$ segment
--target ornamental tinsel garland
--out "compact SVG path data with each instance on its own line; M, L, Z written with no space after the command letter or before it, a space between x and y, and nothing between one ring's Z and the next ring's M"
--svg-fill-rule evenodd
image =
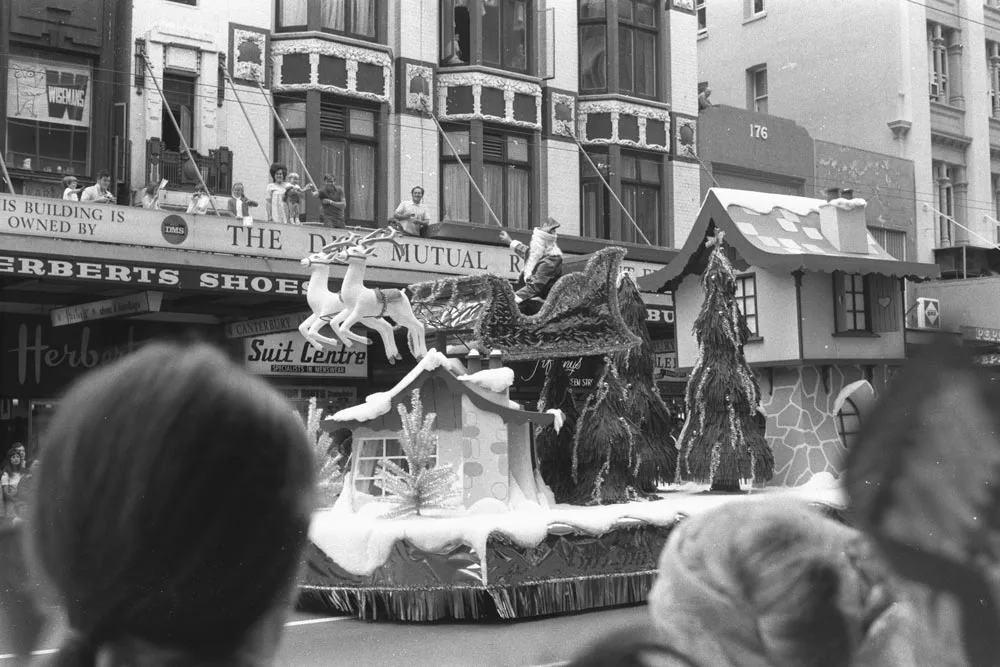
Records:
M763 482L773 477L774 455L757 426L757 409L760 398L759 387L745 359L743 347L750 335L744 319L736 304L735 270L727 256L722 242L723 232L705 243L712 250L701 280L706 297L693 328L700 353L689 377L686 389L687 418L678 441L680 453L677 477L681 480L712 483L712 490L738 491L740 481Z
M317 488L320 506L330 505L335 498L340 494L343 486L343 469L341 465L342 454L331 451L333 442L330 434L321 428L324 410L317 407L317 399L313 396L309 401L306 422L306 429L313 447L315 464L317 472Z
M615 353L612 357L616 363L619 376L625 384L627 396L627 418L635 427L636 447L642 461L637 470L636 483L640 490L650 493L655 492L659 482L673 482L677 460L677 451L669 437L672 427L671 413L657 391L654 378L655 362L650 336L646 323L646 308L639 291L630 276L626 274L622 279L618 290L619 302L623 317L630 330L642 340L641 344L626 352Z
M411 409L408 413L403 404L397 406L402 425L400 444L404 452L407 465L405 469L393 461L384 459L378 463L378 485L386 494L381 500L395 504L394 508L383 516L387 518L401 517L415 514L420 515L428 510L441 510L453 507L457 504L459 478L451 466L436 466L438 437L433 430L436 413L431 413L424 417L419 388L411 391Z
M578 413L569 378L561 359L555 359L545 363L545 380L538 403L538 411L543 412L549 409L560 409L564 415L564 423L558 432L550 425L539 428L536 437L536 451L538 459L538 467L544 480L553 492L558 503L567 502L571 496L575 485L572 480L572 461Z

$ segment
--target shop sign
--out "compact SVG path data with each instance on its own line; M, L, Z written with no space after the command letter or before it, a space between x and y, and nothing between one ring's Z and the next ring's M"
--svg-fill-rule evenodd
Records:
M675 320L675 313L672 307L647 306L646 311L646 320L647 324L674 324Z
M90 127L91 92L92 78L90 69L85 66L61 62L54 62L17 56L8 56L7 117L12 118L83 127ZM12 166L28 168L33 167L17 164Z
M327 230L321 227L297 226L258 222L248 227L236 219L185 215L148 209L130 208L34 198L17 195L0 195L0 234L5 234L227 254L281 259L297 261L320 250L323 246L346 235L348 230ZM522 260L507 247L481 245L415 237L402 237L398 245L379 246L377 255L368 260L369 267L404 269L456 275L495 274L514 279L522 270ZM625 259L622 267L638 278L660 269L664 265Z
M162 292L145 291L136 294L93 302L74 306L56 309L49 313L54 327L64 326L92 320L146 313L159 312L162 300Z
M352 348L340 347L318 351L296 331L255 336L243 339L243 360L245 368L251 373L269 376L283 376L345 378L367 378L367 366L368 352L365 346L357 345Z
M312 313L296 313L229 323L225 327L225 334L227 338L244 338L263 334L284 332L296 330Z
M993 328L961 326L963 339L970 341L996 343L1000 344L1000 329Z
M975 358L976 365L994 367L1000 366L1000 354L996 353L991 353L993 354L980 355Z

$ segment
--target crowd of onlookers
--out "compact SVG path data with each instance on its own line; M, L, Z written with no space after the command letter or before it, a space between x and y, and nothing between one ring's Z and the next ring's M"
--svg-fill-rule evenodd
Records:
M311 182L303 185L299 174L288 170L284 164L276 163L270 166L270 181L267 186L264 207L267 222L300 225L306 222L306 198L316 197L320 205L319 224L334 228L344 228L347 203L344 188L336 182L335 174L324 174L322 188ZM187 204L186 213L202 215L212 213L240 219L249 225L253 219L252 209L259 207L259 202L248 199L243 182L235 182L224 208L218 208L211 194L200 186L191 194ZM389 223L408 235L421 236L429 223L428 214L422 203L424 190L420 185L411 189L411 200L400 202ZM96 203L115 203L116 197L110 190L110 176L107 171L100 171L94 185L83 189L75 176L63 177L63 200ZM135 206L147 209L161 209L161 192L168 182L164 181L151 182L136 192Z
M27 451L23 443L15 441L3 457L2 468L0 468L0 527L7 525L16 525L23 521L26 511L31 486L37 466L37 460L29 463Z

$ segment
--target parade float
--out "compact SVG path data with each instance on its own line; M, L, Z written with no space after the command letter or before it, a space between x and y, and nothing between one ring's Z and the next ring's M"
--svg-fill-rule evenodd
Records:
M310 427L328 432L318 439L322 459L331 433L351 432L352 451L346 468L325 464L321 477L338 474L337 497L314 515L299 603L303 609L382 620L514 619L644 602L655 575L658 557L673 526L686 516L761 493L772 467L762 435L752 430L760 392L742 354L747 331L733 298L734 273L717 238L704 278L706 314L696 329L705 364L724 367L729 373L700 373L688 389L688 413L681 452L669 435L667 409L653 386L651 353L642 302L635 284L619 267L626 251L612 247L593 254L583 268L560 277L536 315L521 314L509 281L497 276L468 276L412 285L407 291L369 289L363 285L364 262L380 244L396 242L393 230L378 230L365 236L349 234L302 261L314 271L308 298L314 314L299 330L314 345L363 345L369 341L349 330L357 322L381 334L388 358L400 358L384 315L406 328L415 366L396 386L320 420L315 412ZM514 373L506 364L525 360L543 362L547 376L536 411L509 399ZM561 364L544 362L579 356L599 357L602 366L594 390L584 398L573 396ZM463 319L469 334L461 358L424 347L424 329ZM838 513L844 503L831 477L820 475L811 484L791 491ZM348 266L339 294L328 291L329 266L338 262ZM749 493L709 494L714 486ZM328 324L333 338L319 333Z

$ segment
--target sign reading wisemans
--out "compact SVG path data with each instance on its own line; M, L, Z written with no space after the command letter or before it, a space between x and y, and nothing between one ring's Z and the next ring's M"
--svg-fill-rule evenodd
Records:
M342 346L338 349L319 351L306 342L298 331L254 336L244 339L243 365L251 373L270 376L321 376L333 378L366 378L368 353L364 345L348 349Z
M326 244L344 235L347 231L256 222L250 228L235 219L182 215L153 210L96 205L13 195L0 195L0 233L63 239L296 260L318 251ZM377 256L369 260L369 266L387 268L404 268L447 274L465 275L491 273L515 279L521 270L521 260L505 246L487 246L407 236L398 246L380 248ZM662 268L660 264L625 260L623 267L639 277Z

